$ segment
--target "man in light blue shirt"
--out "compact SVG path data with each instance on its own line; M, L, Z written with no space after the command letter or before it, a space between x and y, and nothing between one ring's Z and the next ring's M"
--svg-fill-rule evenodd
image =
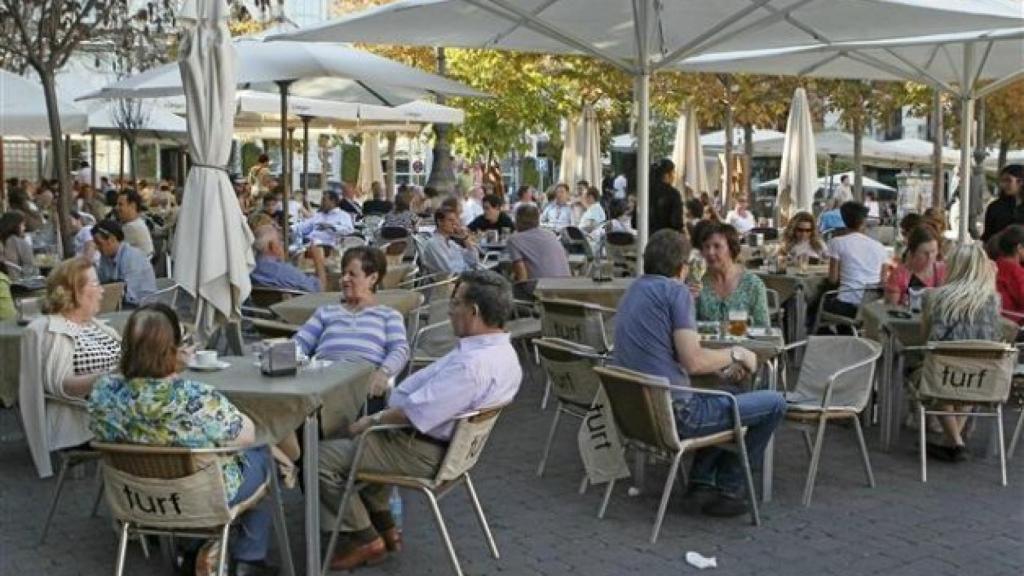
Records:
M464 246L455 241L454 237L461 231L460 219L457 210L449 206L442 205L435 214L436 229L434 234L426 244L421 260L430 273L458 274L478 266L479 262L479 254L472 236L467 235L463 240Z
M407 378L392 390L386 410L358 419L348 430L354 438L376 425L396 425L404 428L369 433L365 438L360 468L387 474L433 477L445 456L458 416L472 411L505 405L513 399L520 386L522 373L516 352L504 327L511 315L513 305L511 285L503 277L491 271L472 271L461 275L450 302L449 315L453 332L459 339L456 348L429 366ZM389 550L398 551L402 539L387 506L392 488L381 485L368 485L350 498L343 514L344 545L329 563L332 570L348 570L382 559ZM352 438L321 443L319 457L320 465L321 529L333 529L336 514L356 452L357 441Z
M833 230L841 229L846 227L842 217L838 205L836 207L821 214L819 218L819 230L823 233Z
M320 209L315 215L299 224L297 231L302 237L310 240L314 245L335 247L338 237L354 233L355 229L351 215L339 208L340 198L338 192L329 190L323 193Z
M568 226L573 225L573 209L569 202L569 188L564 184L557 184L555 192L555 199L547 204L542 211L540 221L541 226L553 228L558 231Z
M148 296L157 291L154 270L147 256L140 250L124 242L124 235L120 224L114 221L104 220L92 227L92 237L101 256L97 272L100 283L121 282L125 284L124 304L131 306L138 306Z

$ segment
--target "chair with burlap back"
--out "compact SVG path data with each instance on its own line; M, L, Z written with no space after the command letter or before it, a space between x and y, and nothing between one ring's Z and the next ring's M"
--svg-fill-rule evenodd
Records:
M604 245L605 254L613 264L613 272L615 276L623 276L628 277L635 276L637 261L637 239L634 233L623 231L612 231L605 234Z
M103 293L100 305L99 313L110 313L120 311L123 303L125 292L125 282L112 282L103 284Z
M325 552L322 574L326 576L333 556L347 503L351 497L358 497L357 490L368 484L381 484L416 490L426 496L445 545L454 573L459 576L463 573L439 506L439 501L460 484L464 484L481 528L485 536L492 556L498 560L499 553L470 475L480 457L501 412L504 406L497 406L461 415L456 418L456 424L445 455L434 477L419 477L359 470L367 437L372 434L403 428L406 426L386 425L373 426L360 435L346 486L337 511L335 523Z
M603 364L605 358L597 353L593 348L558 338L544 337L533 341L539 354L543 368L547 374L557 404L537 472L538 477L543 476L552 443L562 414L581 420L585 418L598 392L600 381L592 369Z
M1007 483L1006 457L1002 410L1009 397L1018 355L1017 348L1007 343L978 340L928 342L925 346L904 348L923 351L923 362L916 388L916 397L920 429L919 433L921 477L922 482L927 482L926 419L927 415L946 416L987 417L995 419L1001 470L1001 482L1004 487Z
M127 542L132 535L167 535L220 540L217 575L227 576L227 554L229 529L241 514L259 504L264 497L271 497L272 515L281 555L287 574L294 574L275 468L267 469L267 480L246 500L233 506L229 505L219 460L239 454L245 448L188 448L93 442L91 446L103 456L102 469L106 501L114 518L120 525L120 535L115 574L119 576L124 573Z
M789 350L806 345L799 371L798 381L794 390L786 394L787 405L786 420L800 427L810 459L803 496L803 505L810 506L819 465L827 422L837 420L852 420L860 449L864 470L870 487L875 487L875 482L859 418L860 413L866 408L871 397L875 367L882 351L879 344L865 338L842 336L811 336L807 341L790 345ZM817 431L812 445L810 433L812 429Z
M650 539L651 544L656 542L677 474L682 468L682 458L685 453L711 446L727 448L731 446L737 451L745 473L751 519L754 525L760 525L756 494L744 440L746 428L742 426L737 402L734 395L723 391L669 385L667 379L619 367L593 367L607 395L623 445L629 448L671 463ZM699 437L680 438L676 426L671 396L672 392L724 397L728 399L733 416L733 425L731 429ZM598 518L603 518L616 482L612 480L608 483L598 514Z
M613 349L610 336L613 331L612 320L616 310L588 302L566 299L542 298L538 301L541 312L541 336L548 338L557 338L588 347L600 355L606 355ZM548 379L540 408L546 409L550 394L551 383Z

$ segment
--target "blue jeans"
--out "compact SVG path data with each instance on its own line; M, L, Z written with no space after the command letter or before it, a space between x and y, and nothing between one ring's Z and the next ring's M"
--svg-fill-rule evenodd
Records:
M785 412L786 404L782 395L771 390L735 394L742 424L748 428L745 438L749 460L752 467L760 467L767 444ZM682 438L700 436L733 429L733 414L730 401L726 397L695 394L689 401L676 407L676 416L678 432ZM716 487L722 492L732 495L740 495L744 492L745 480L743 469L737 453L715 447L698 450L691 469L690 482Z
M268 498L264 498L261 502L244 513L239 519L237 534L231 548L233 558L245 561L259 561L265 559L269 545L270 531L272 527L271 504ZM246 462L244 466L242 483L234 499L228 503L234 505L247 499L266 481L268 470L273 470L274 462L267 446L245 450L244 454Z

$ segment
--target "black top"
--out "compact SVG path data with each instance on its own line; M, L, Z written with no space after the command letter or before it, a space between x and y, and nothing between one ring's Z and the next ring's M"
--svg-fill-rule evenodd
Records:
M677 189L663 182L655 182L650 185L649 235L653 235L656 231L666 228L684 232L682 195ZM633 212L632 225L635 230L638 226L637 221L637 211Z
M374 200L369 200L363 203L362 209L363 215L383 215L391 212L393 206L392 202L385 200L380 200L372 199Z
M505 212L500 212L497 221L492 223L486 219L484 215L477 216L468 226L468 229L473 232L496 230L500 230L503 228L514 229L514 224L511 218Z
M362 217L362 210L360 206L355 202L347 198L343 197L340 202L339 206L342 210L351 214L355 217L358 218Z
M1024 203L1017 203L1016 197L1002 195L988 205L985 212L984 227L981 239L986 242L1005 228L1014 224L1024 224Z

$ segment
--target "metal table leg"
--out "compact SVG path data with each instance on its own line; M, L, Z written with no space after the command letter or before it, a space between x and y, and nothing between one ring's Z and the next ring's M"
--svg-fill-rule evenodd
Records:
M319 420L318 412L314 412L306 417L303 433L303 468L305 516L306 554L306 576L320 576L320 534L318 469Z
M889 451L892 445L892 414L894 410L892 394L893 384L894 354L895 336L884 324L880 327L883 344L883 364L879 382L880 391L879 396L880 404L879 409L880 419L880 442L882 450Z
M772 499L773 483L774 437L773 433L766 446L763 458L762 471L762 502L770 502ZM768 385L768 389L773 391L777 390L778 385L778 368L779 364L777 358L773 358L765 363L766 374Z

